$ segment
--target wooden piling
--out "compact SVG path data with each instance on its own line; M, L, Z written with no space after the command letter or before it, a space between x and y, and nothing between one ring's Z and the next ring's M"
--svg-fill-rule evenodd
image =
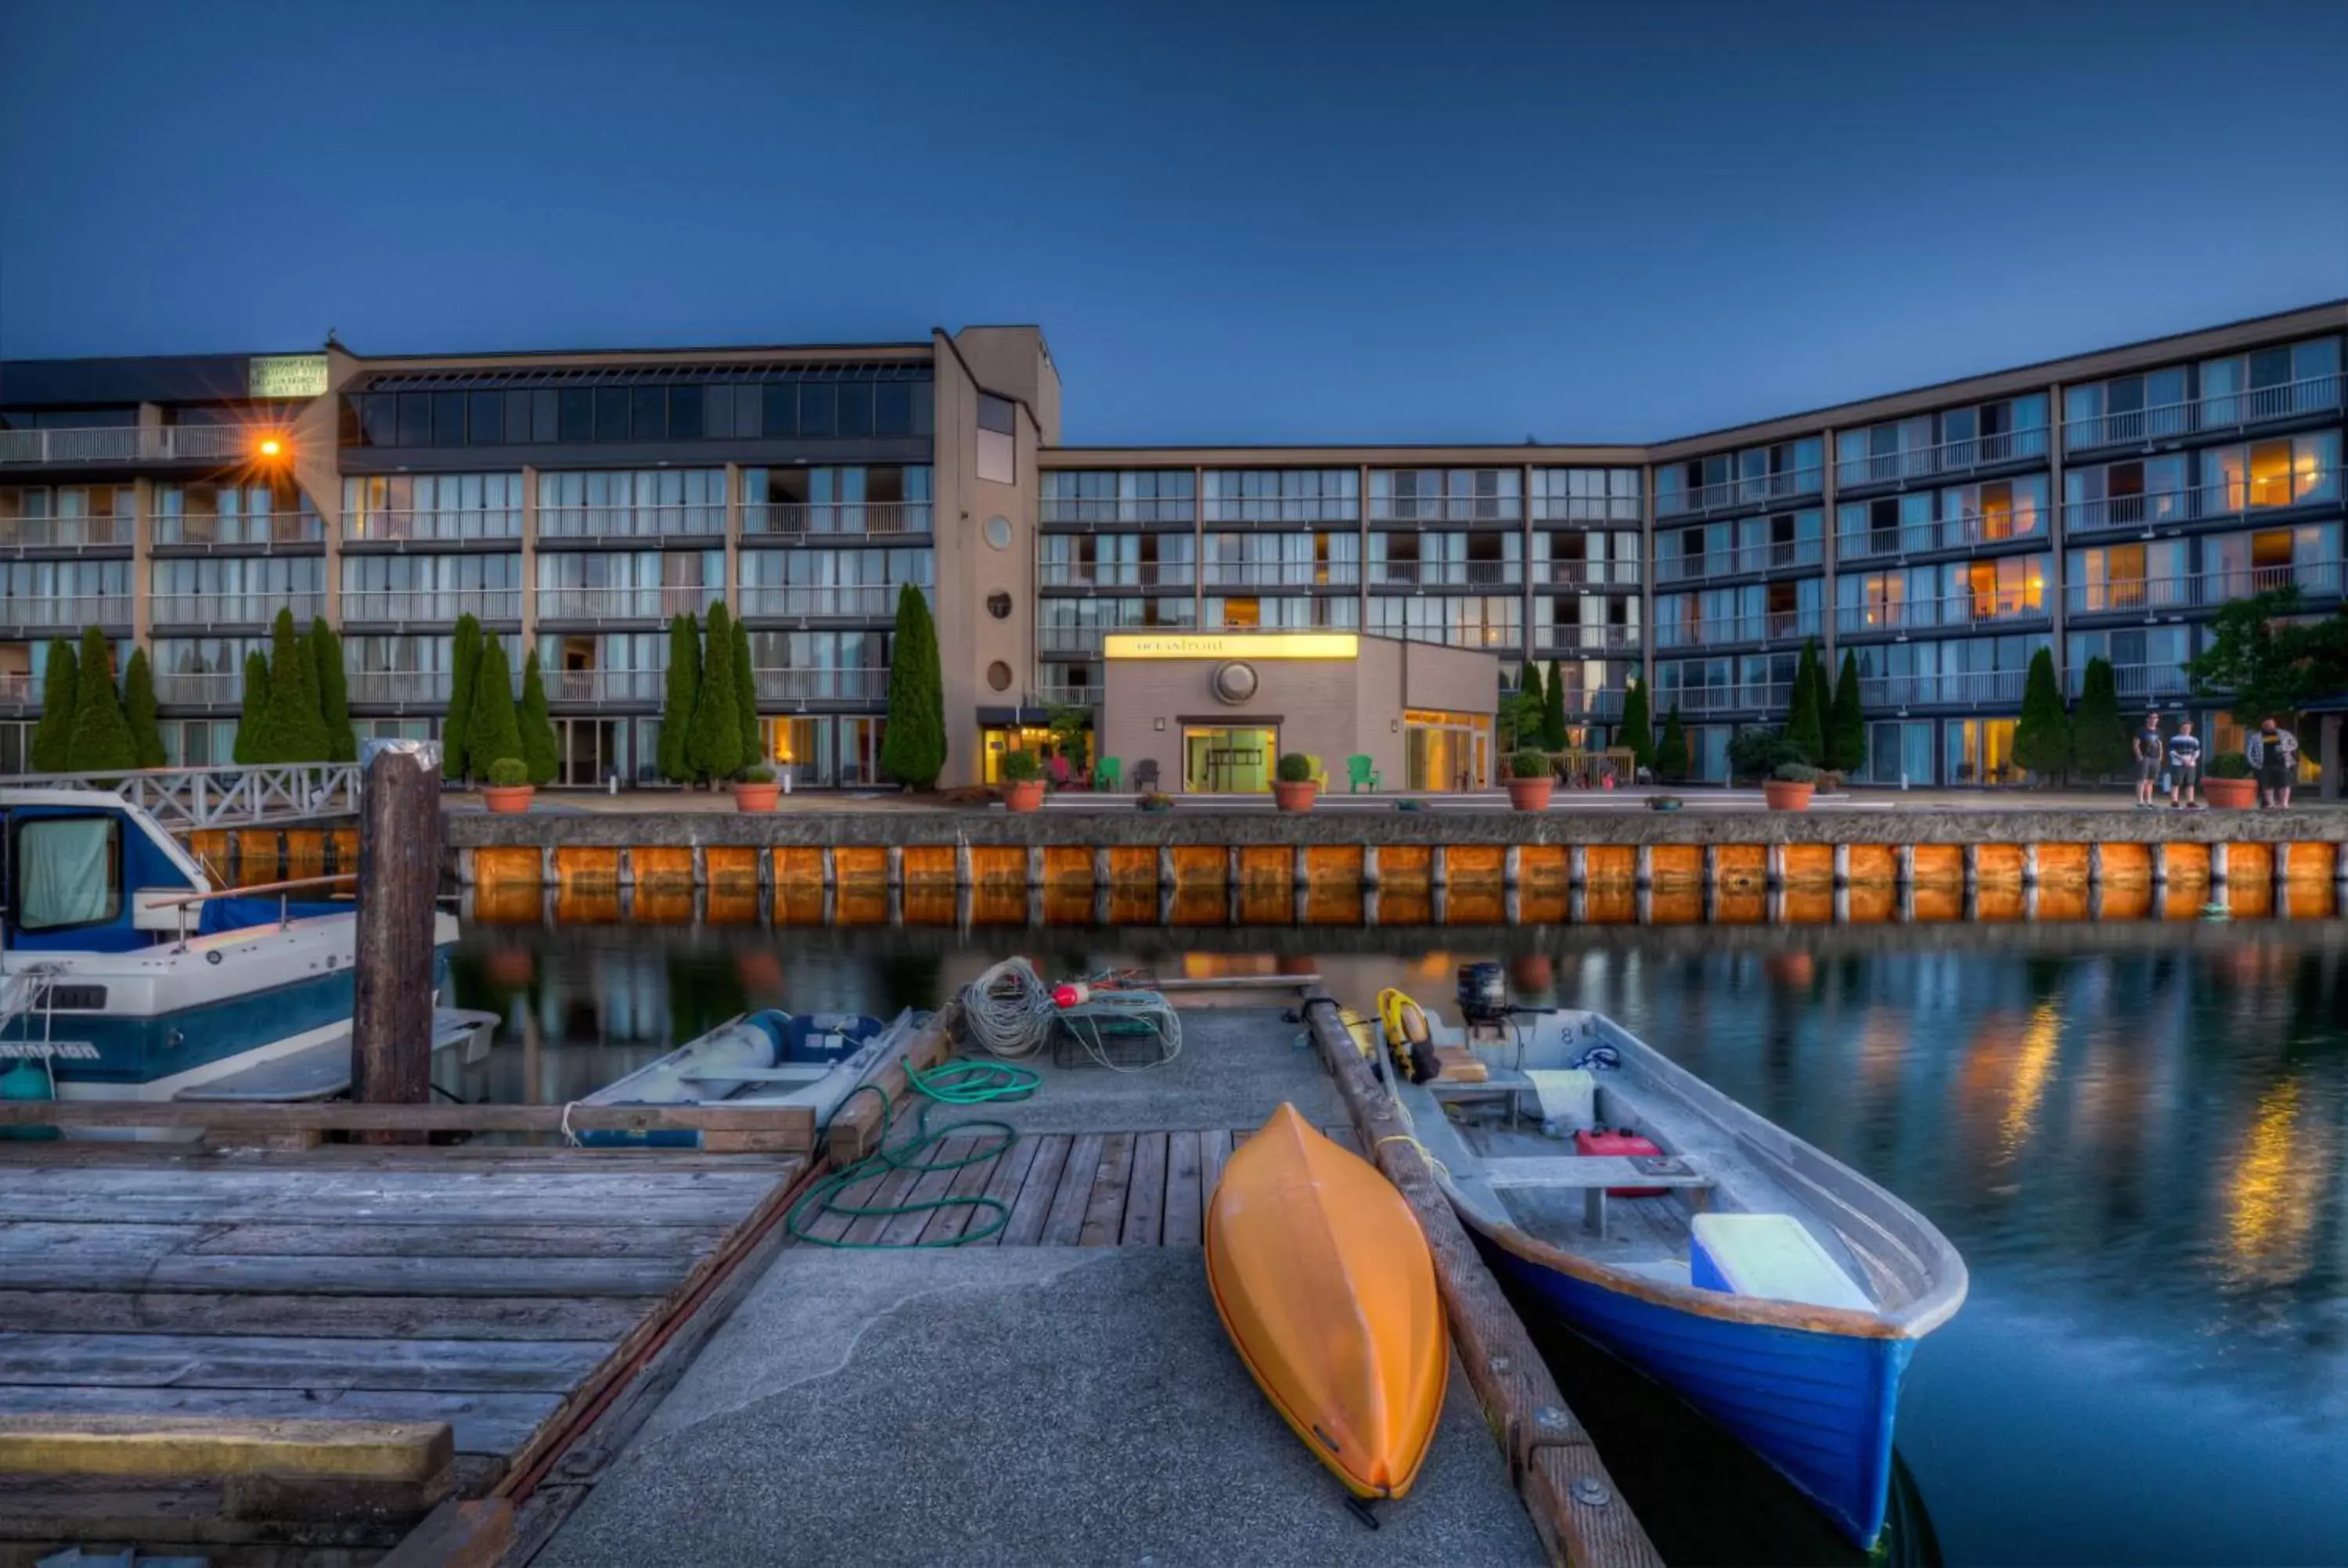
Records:
M429 1100L435 902L441 855L438 773L413 753L387 750L378 754L367 769L361 812L355 967L355 1007L352 1036L354 1099L367 1104L418 1105ZM397 1141L402 1133L369 1134L370 1141Z

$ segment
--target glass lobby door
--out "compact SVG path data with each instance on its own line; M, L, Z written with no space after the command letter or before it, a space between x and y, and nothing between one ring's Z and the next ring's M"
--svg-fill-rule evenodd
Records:
M1183 790L1187 793L1268 793L1272 781L1276 747L1276 731L1269 727L1185 727L1183 732L1184 761Z

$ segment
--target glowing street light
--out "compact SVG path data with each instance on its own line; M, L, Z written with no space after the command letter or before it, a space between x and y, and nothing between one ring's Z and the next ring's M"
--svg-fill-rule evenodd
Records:
M277 437L265 437L258 444L258 455L264 458L275 458L281 456L283 451L283 443Z

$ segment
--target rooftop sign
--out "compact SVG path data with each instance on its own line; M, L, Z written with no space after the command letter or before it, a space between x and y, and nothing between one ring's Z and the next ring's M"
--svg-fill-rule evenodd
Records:
M1108 634L1104 641L1104 657L1112 660L1319 660L1349 661L1358 658L1359 636L1351 632L1247 633L1120 632Z
M314 398L324 395L329 391L330 376L328 357L322 354L255 356L248 361L248 395L256 399L284 400Z

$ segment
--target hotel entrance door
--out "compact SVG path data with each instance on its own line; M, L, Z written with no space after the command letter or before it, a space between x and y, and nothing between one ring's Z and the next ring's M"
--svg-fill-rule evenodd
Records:
M1267 793L1272 782L1277 734L1271 727L1184 727L1184 790L1189 793Z

